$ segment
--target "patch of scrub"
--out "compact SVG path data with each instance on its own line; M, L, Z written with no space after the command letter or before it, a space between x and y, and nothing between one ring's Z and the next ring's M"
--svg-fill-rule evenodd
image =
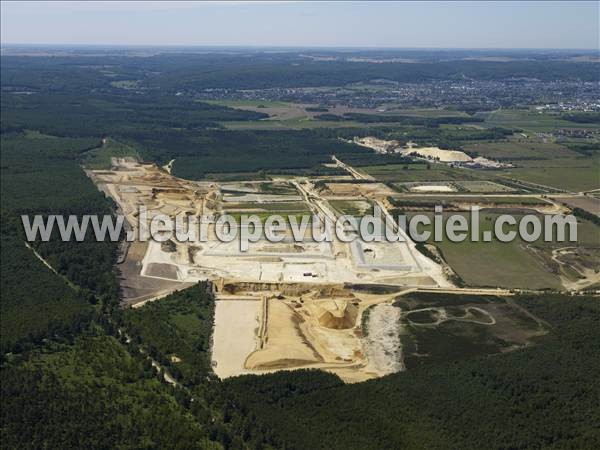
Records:
M406 316L412 323L421 324L434 324L438 322L438 318L439 316L438 312L434 309L427 309L425 310L421 310L413 312L409 312Z

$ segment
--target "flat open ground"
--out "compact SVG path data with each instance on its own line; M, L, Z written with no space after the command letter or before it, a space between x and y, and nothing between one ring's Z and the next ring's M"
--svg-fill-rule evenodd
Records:
M582 124L560 119L556 114L550 114L529 110L503 109L484 114L485 120L485 125L497 127L516 128L522 129L530 133L539 132L550 131L557 128L568 128L591 129L596 128L598 125L590 124Z
M600 244L600 228L586 221L579 221L577 243L543 242L542 238L532 243L525 242L518 238L511 242L504 243L496 240L485 242L472 242L467 239L462 242L452 242L445 238L442 242L429 241L440 249L446 262L458 273L469 286L495 287L499 286L509 288L540 289L548 288L559 289L567 287L570 283L579 279L584 268L590 268L598 262L597 255ZM552 250L570 246L577 246L579 256L573 255L577 261L567 258L570 264L580 269L575 273L563 270L555 260L556 256L552 254ZM480 215L480 232L491 231L495 219L503 210L484 211ZM512 211L518 221L524 212ZM443 213L445 218L454 213ZM469 213L462 213L469 220ZM589 272L585 272L589 276L593 276Z
M482 180L462 180L445 182L440 181L420 182L412 182L394 183L396 187L404 191L419 192L458 192L462 193L466 192L488 194L486 193L514 192L515 189L497 182Z
M524 167L512 168L504 172L503 175L514 178L557 188L573 192L580 192L592 190L600 188L600 164L597 159L591 160L581 161L579 165L575 167L571 166L566 166L559 161L554 162L551 166L547 164L540 166L531 161L531 167Z
M600 199L595 197L587 196L553 196L552 199L565 204L572 208L580 208L587 211L600 217Z
M257 347L256 335L259 324L260 300L227 300L219 300L215 302L215 320L212 351L213 369L220 379L251 372L244 367L246 358Z
M479 154L492 159L505 159L517 161L524 158L535 158L540 159L574 157L580 156L575 152L562 145L550 142L546 143L538 140L525 139L514 138L506 142L489 142L469 144L465 146L465 150L477 152Z
M401 164L393 164L369 166L361 167L361 170L381 181L399 182L430 181L472 180L482 179L485 175L471 170L452 168L442 164L431 163L428 168L428 164L411 164L407 165Z

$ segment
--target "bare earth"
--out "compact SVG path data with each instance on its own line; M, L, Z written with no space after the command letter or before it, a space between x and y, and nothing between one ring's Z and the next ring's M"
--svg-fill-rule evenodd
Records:
M245 368L244 363L249 354L254 351L257 343L256 334L259 324L260 300L220 300L215 302L215 324L213 337L212 356L214 372L221 378L225 378L251 372Z

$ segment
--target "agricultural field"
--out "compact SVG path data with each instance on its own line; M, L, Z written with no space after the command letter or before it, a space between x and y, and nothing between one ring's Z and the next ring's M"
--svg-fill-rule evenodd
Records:
M568 243L544 243L541 238L533 243L527 243L518 238L511 242L501 242L495 239L487 243L482 240L483 233L493 230L493 224L499 214L482 211L480 215L480 242L471 242L468 238L461 242L452 242L445 237L441 242L433 242L433 234L428 242L434 244L440 251L444 259L468 286L520 288L535 289L561 289L561 267L553 258L552 252L546 249L556 249L573 245ZM600 229L590 222L579 221L576 247L579 247L580 260L579 264L591 269L597 261L598 243L600 239ZM568 282L576 281L580 275L569 272ZM420 230L432 230L431 226L421 226ZM444 220L454 213L443 213ZM469 221L470 213L461 213ZM506 232L515 228L505 226ZM409 220L415 214L407 213ZM430 213L425 213L429 218L434 216ZM520 216L515 215L518 222Z
M227 129L234 130L304 130L319 129L342 128L353 128L367 126L381 126L381 123L371 124L362 124L352 121L339 121L315 120L309 117L299 117L301 118L279 119L274 119L255 121L232 121L222 122L221 125Z
M496 182L485 181L460 181L455 183L461 191L463 190L470 193L493 193L512 192L515 190L513 188L500 184Z
M508 169L503 172L503 176L514 178L528 182L549 186L571 192L579 192L600 189L600 160L591 158L586 160L578 160L566 162L560 160L550 161L545 164L539 165L534 161L529 161L526 167L520 167Z
M398 183L409 182L442 181L465 180L476 180L484 177L476 172L465 169L456 169L445 165L432 163L430 164L394 164L365 166L361 167L361 170L381 181Z
M579 208L589 212L590 213L600 217L600 198L594 197L590 195L584 196L570 197L553 197L553 200L563 203L567 205L572 208Z
M232 108L243 109L260 109L260 110L272 108L286 108L291 107L291 103L287 102L280 101L266 100L205 100L201 102L211 104Z
M494 194L501 193L508 193L515 192L514 188L495 182L483 180L479 181L471 180L460 180L462 181L440 182L412 182L394 183L394 186L402 191L411 192L446 192L469 193Z
M581 123L576 123L562 119L554 114L543 113L530 110L506 109L502 109L481 115L485 118L485 124L488 126L520 129L530 133L550 131L557 128L571 128L592 129L597 128L597 125Z
M393 104L383 104L379 109L385 110L385 115L401 115L415 117L435 118L446 117L469 117L469 115L462 111L445 109L431 108L403 108Z
M490 159L501 160L506 160L520 163L521 160L538 159L569 158L574 158L582 156L562 145L555 143L546 143L542 142L538 139L527 139L520 136L517 138L512 138L504 142L490 142L474 143L463 146L464 151L475 152Z
M567 191L576 192L591 190L600 188L600 164L596 154L600 145L600 126L592 120L586 121L565 120L556 114L542 113L531 110L499 110L485 115L485 126L497 126L519 130L505 140L468 143L462 146L465 151L471 151L489 158L512 162L516 166L501 171L498 175L547 186Z
M553 204L545 200L538 197L522 195L507 196L495 195L480 196L474 195L464 195L456 196L451 194L447 195L428 195L426 196L398 194L388 199L393 206L400 209L407 208L418 208L431 210L432 206L439 205L446 207L463 208L468 205L478 205L481 207L493 208L498 206L509 207L554 208Z

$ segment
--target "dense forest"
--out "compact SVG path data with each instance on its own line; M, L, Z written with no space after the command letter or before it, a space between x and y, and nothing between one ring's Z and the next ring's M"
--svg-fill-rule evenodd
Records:
M3 102L2 125L6 132L7 162L24 165L19 155L10 149L18 136L31 138L36 135L26 129L37 129L49 134L38 135L38 144L45 148L49 136L63 137L62 146L68 142L77 143L80 147L59 152L50 161L54 164L61 164L62 158L75 163L83 161L90 162L88 156L99 144L100 137L107 135L128 145L142 158L163 163L175 158L174 173L184 178L201 179L208 173L225 173L266 171L270 173L302 169L311 174L327 173L321 164L329 161L332 153L360 165L399 162L397 157L379 155L361 146L341 141L340 137L347 137L375 134L386 138L391 128L371 129L353 128L349 130L284 130L270 131L248 130L219 130L215 120L256 120L255 113L172 98L157 97L159 104L150 105L147 97L130 95L81 98L57 95L7 96L9 101ZM510 130L444 130L437 126L445 120L413 118L403 118L408 123L430 123L426 126L409 125L400 129L401 123L393 129L398 134L402 134L402 141L426 142L446 147L473 140L506 135ZM36 158L47 158L48 154L55 154L56 148L34 150ZM12 180L5 183L8 189L15 185Z
M3 133L1 139L2 151L1 158L1 174L2 212L13 219L21 215L28 215L32 219L34 215L62 214L69 215L97 214L101 215L112 214L112 202L103 196L87 177L79 165L82 154L99 144L99 140L88 138L61 138L28 131L23 133ZM83 242L63 242L56 231L49 242L37 241L31 244L52 266L87 293L92 298L91 291L106 302L117 302L118 286L113 270L114 254L117 244L109 241L97 242L90 231ZM22 234L22 226L18 227Z
M81 294L75 290L64 280L54 274L40 261L33 254L25 245L19 233L20 224L3 212L1 228L1 285L2 298L0 304L0 349L3 355L11 351L19 352L36 344L40 344L45 337L52 336L73 336L89 323L92 307Z
M2 108L2 129L10 128L39 130L45 133L65 137L82 137L112 135L121 135L126 136L139 130L165 129L178 131L211 128L219 128L218 121L245 120L258 120L268 117L265 113L243 111L195 101L188 98L169 95L147 95L131 93L94 93L83 96L66 90L53 93L43 93L32 95L3 95Z
M171 448L183 449L220 447L208 438L208 424L200 424L183 404L185 396L166 386L157 379L155 371L148 361L130 351L113 337L105 335L80 336L72 345L54 343L28 354L21 363L5 364L2 368L2 439L4 448Z
M210 285L204 282L192 287L172 294L158 302L153 302L142 308L128 309L122 312L122 323L131 339L143 348L178 380L187 385L199 384L211 371L209 355L214 313L214 303Z
M0 434L5 448L77 448L83 446L94 448L221 448L220 443L235 442L236 434L231 427L223 426L223 413L230 401L216 390L210 404L204 400L191 404L191 392L161 382L162 377L153 366L149 355L133 342L127 343L126 332L119 328L118 286L114 269L116 243L94 242L89 235L84 242L63 242L54 235L49 242L32 242L29 249L26 245L20 215L58 213L79 215L111 213L111 204L86 176L79 164L80 156L97 146L96 139L69 139L29 132L2 133L1 294L0 300L2 405ZM206 340L212 325L212 297L206 297L202 308L207 308L204 327ZM51 265L51 269L35 255L34 249ZM197 298L193 289L182 298Z

